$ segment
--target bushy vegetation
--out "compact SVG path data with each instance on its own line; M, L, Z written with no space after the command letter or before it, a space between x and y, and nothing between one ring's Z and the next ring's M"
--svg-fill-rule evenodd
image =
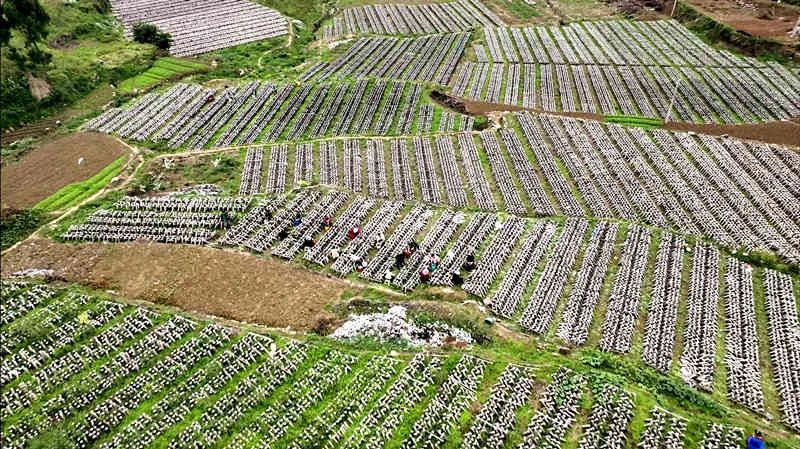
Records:
M119 173L127 157L120 157L95 175L87 180L65 186L47 198L37 204L33 209L44 211L56 211L70 208L96 193L109 184Z
M488 120L489 119L485 116L480 115L475 117L475 119L473 123L473 129L479 131L481 131L487 128L489 124Z
M158 49L164 51L168 50L171 46L173 41L170 34L159 30L155 25L147 23L136 23L133 28L133 37L136 42L153 45Z
M0 86L3 107L0 116L0 129L14 128L52 114L86 96L99 86L109 83L116 84L137 74L153 60L154 50L153 46L127 41L122 34L122 29L106 12L105 0L78 0L71 2L56 0L41 0L41 4L50 19L45 36L39 46L52 56L49 61L34 68L20 67L13 63L10 49L5 44L0 52ZM28 73L46 81L51 89L50 95L40 101L34 98L28 87ZM10 46L23 46L24 39L19 32L12 30L10 34Z
M42 211L36 210L24 210L20 211L7 211L0 222L0 249L4 250L18 242L26 238L46 221L46 216Z
M623 387L629 382L636 383L656 395L663 395L677 400L687 409L695 409L716 417L724 417L729 415L729 411L723 408L716 402L695 390L679 379L666 376L649 367L645 367L640 363L595 349L587 349L580 361L588 367L612 373L618 376ZM601 380L605 382L614 381L613 377L601 376ZM590 374L596 374L593 370Z
M47 37L47 28L50 22L50 17L37 0L6 0L0 6L2 10L0 17L0 44L6 49L8 58L12 61L22 70L31 70L50 61L52 56L39 45ZM12 41L12 31L16 33L19 38Z

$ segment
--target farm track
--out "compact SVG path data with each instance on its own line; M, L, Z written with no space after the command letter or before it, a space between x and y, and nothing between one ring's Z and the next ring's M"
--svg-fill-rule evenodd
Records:
M727 135L743 139L796 147L800 147L800 117L787 120L750 124L746 123L738 124L702 124L670 121L664 124L664 128L671 131L684 132L690 131L717 136ZM579 112L553 112L545 111L539 108L526 108L519 106L496 103L481 102L463 98L453 97L464 104L468 113L475 115L488 115L496 113L526 111L568 117L599 121L603 122L603 116L598 114Z

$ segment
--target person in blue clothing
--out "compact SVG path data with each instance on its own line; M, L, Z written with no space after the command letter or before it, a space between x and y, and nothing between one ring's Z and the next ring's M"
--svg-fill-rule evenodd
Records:
M765 449L765 443L762 432L756 430L753 435L750 436L747 441L747 449Z

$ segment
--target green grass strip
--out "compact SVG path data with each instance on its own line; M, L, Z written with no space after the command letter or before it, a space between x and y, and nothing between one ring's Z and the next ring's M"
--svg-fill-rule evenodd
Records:
M169 57L165 57L155 61L152 66L144 72L136 76L127 79L121 82L119 88L121 92L129 93L136 89L148 88L176 75L187 74L207 69L205 65L189 61Z
M87 180L67 185L37 204L33 209L50 212L69 208L79 203L99 191L110 183L112 179L118 175L127 157L124 156L119 158L107 166L102 170Z
M659 128L663 127L664 123L661 119L626 115L607 115L603 117L605 122L640 127L648 129Z

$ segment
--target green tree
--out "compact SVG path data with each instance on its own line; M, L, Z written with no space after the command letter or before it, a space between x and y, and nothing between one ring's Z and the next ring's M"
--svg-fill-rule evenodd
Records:
M46 39L50 21L50 17L41 5L38 0L3 0L1 4L2 10L0 17L0 46L8 49L8 57L22 70L31 70L37 67L48 63L52 56L38 45ZM11 45L12 31L20 34L23 39L22 48Z
M147 23L136 23L133 28L133 37L136 42L145 43L153 43L156 36L159 32L158 28L155 25Z
M163 32L159 32L156 36L153 43L159 50L167 50L171 47L172 43L172 37L169 33Z
M141 43L154 44L159 50L168 50L172 43L172 38L170 34L165 32L161 32L155 25L147 23L136 23L133 28L133 32L134 40Z

